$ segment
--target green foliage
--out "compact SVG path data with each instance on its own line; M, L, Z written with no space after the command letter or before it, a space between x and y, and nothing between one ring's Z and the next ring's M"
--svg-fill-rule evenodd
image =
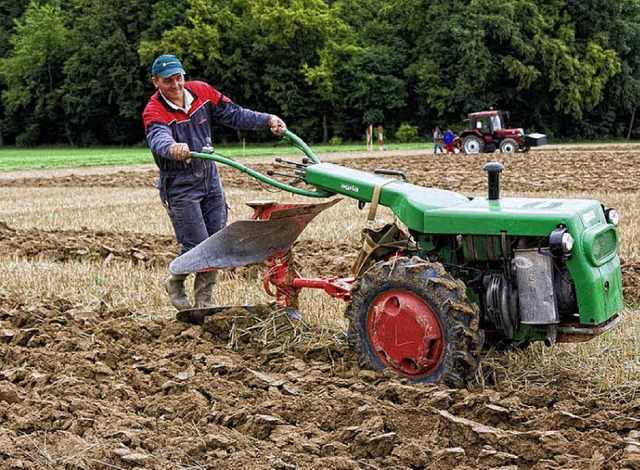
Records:
M27 6L23 0L4 0L0 5L0 57L4 57L10 49L10 39L12 35L15 24L15 19L21 16Z
M164 52L179 55L187 71L187 79L207 80L231 99L248 108L278 114L305 140L327 142L332 134L352 140L360 139L367 124L382 124L388 129L398 128L405 122L421 122L428 128L445 123L459 123L469 111L482 110L492 103L511 112L511 124L557 136L594 138L627 134L640 99L640 5L636 0L550 0L542 3L531 0L220 0L50 0L30 1L6 0L0 7L0 141L27 146L58 142L80 145L132 143L144 139L140 115L152 91L149 68L156 56ZM254 140L265 139L265 133L242 133L216 126L215 142L236 141L245 135Z
M16 21L15 32L9 41L12 49L8 57L0 59L0 76L8 88L2 92L2 100L7 112L16 122L18 128L17 143L27 146L34 145L39 139L54 140L59 132L63 118L60 87L64 84L62 69L66 57L72 46L71 34L66 28L64 15L59 7L32 3L27 9L22 21Z
M461 1L450 3L436 2L428 7L421 0L413 0L400 11L407 23L410 39L415 45L412 50L419 51L407 70L410 79L416 83L417 102L424 103L435 112L435 119L451 121L462 113L482 109L492 102L504 109L510 109L517 124L526 127L533 125L547 127L559 117L564 120L581 119L585 112L592 110L604 99L607 85L621 69L620 59L615 50L610 47L607 35L597 30L589 31L587 37L575 38L576 27L561 1L552 1L541 4L527 0L478 0L470 3ZM434 27L424 28L425 23Z
M136 47L140 39L140 31L148 26L151 9L145 1L125 0L83 0L77 2L73 12L73 26L75 47L64 63L65 82L62 88L62 103L65 114L65 132L71 145L89 145L95 143L114 143L119 144L140 140L141 125L140 120L141 109L150 94L149 78L149 66L140 69Z
M396 132L396 139L400 142L404 143L409 142L414 142L418 140L418 128L407 123L402 123Z

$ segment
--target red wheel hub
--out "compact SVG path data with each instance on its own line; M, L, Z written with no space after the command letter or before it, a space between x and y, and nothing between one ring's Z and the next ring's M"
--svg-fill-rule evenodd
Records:
M445 339L441 323L433 310L423 298L413 292L399 289L386 291L375 299L368 312L367 331L372 345L375 352L386 365L402 375L412 377L420 377L429 375L441 363L445 349Z

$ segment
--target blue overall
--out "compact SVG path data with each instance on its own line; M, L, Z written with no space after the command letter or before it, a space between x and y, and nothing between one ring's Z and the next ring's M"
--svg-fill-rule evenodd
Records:
M173 143L186 143L191 151L201 152L204 146L211 142L211 125L214 120L231 128L253 130L268 129L269 114L252 111L238 106L208 84L197 81L185 82L185 88L195 97L188 113L173 109L159 92L155 93L148 102L143 113L143 119L148 143L160 172L157 185L161 200L167 209L174 229L177 241L181 246L180 254L185 253L225 226L227 221L227 209L225 196L214 161L195 158L189 162L171 160L169 149Z

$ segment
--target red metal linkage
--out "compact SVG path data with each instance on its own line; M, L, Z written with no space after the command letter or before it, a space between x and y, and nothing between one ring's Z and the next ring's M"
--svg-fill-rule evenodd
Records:
M355 278L341 278L331 277L309 278L302 278L298 277L293 280L292 285L295 288L315 288L324 289L324 291L333 297L341 299L346 302L350 302L350 291Z
M276 298L276 304L280 307L284 307L297 308L297 300L299 293L302 288L317 288L324 289L327 293L333 297L341 299L347 302L350 301L350 292L354 279L350 278L323 277L317 278L302 278L296 270L290 264L290 253L280 253L269 258L267 264L267 268L265 272L263 283L266 293ZM275 291L271 290L271 286L275 287Z
M299 289L295 289L292 284L294 279L299 275L290 264L291 252L285 253L278 253L268 259L263 281L264 288L267 294L276 298L276 304L280 307L288 307L296 309L298 306L297 298L298 300ZM271 290L270 285L275 286L275 292Z
M252 202L246 202L247 205L254 209L254 212L250 218L256 220L266 220L270 219L272 213L281 210L288 209L296 207L304 206L304 204L294 203L285 204L279 203L272 201L254 201Z
M606 321L596 325L585 325L578 323L560 323L558 326L557 342L562 343L566 343L571 342L576 343L588 341L599 335L613 328L621 321L621 316L615 315Z
M302 278L291 264L291 251L283 253L277 253L268 258L263 283L264 288L268 295L275 297L278 307L297 309L299 291L303 288L315 288L324 289L330 296L350 302L350 292L354 279L350 278L325 277L315 278ZM257 201L246 203L255 210L251 218L257 220L268 220L274 212L281 210L303 206L299 204L282 204L270 201Z

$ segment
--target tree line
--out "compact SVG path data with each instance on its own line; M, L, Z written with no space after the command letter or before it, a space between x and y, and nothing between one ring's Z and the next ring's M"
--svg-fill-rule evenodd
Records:
M636 138L635 111L640 98L640 3L636 0L298 0L5 0L0 5L0 144L26 147L44 144L93 145L135 145L145 141L140 115L153 90L150 80L151 63L157 55L170 52L181 58L188 78L205 80L242 106L279 115L307 141L362 140L366 124L383 125L386 134L392 134L404 124L415 125L426 139L436 124L462 130L466 113L485 109L491 104L508 111L511 125L549 134L549 138ZM213 131L217 141L234 141L242 137L259 140L261 133L242 133L218 127Z

